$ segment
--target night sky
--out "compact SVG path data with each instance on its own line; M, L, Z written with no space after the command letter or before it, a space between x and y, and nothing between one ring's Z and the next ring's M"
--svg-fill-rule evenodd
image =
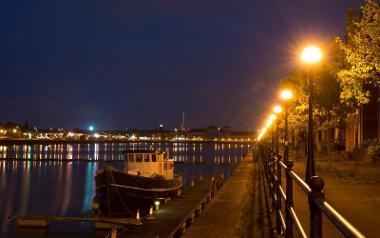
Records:
M211 0L183 1L107 0L21 1L13 0L0 2L0 63L1 101L0 122L14 121L40 127L86 128L91 124L98 128L116 129L133 128L156 128L160 122L170 129L179 125L184 110L189 128L199 128L214 124L220 126L228 125L235 129L251 130L260 127L263 117L275 99L278 82L297 66L296 60L299 47L311 40L326 42L335 35L344 35L346 10L350 7L358 7L364 0L270 0L254 1Z

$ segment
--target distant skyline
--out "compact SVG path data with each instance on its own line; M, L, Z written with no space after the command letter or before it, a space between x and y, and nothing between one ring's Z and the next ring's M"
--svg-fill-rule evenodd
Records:
M170 1L102 1L98 0L86 1L24 1L3 1L0 8L0 59L1 105L0 122L15 121L23 124L26 119L30 125L41 127L87 128L91 125L101 129L156 128L162 123L168 129L181 126L183 110L186 114L186 125L191 128L201 128L214 124L220 126L228 125L237 130L253 130L261 126L261 120L274 102L279 81L292 70L299 66L296 61L299 47L311 40L326 42L335 35L343 35L345 31L345 14L349 7L359 7L364 1L358 0L230 1L224 0Z

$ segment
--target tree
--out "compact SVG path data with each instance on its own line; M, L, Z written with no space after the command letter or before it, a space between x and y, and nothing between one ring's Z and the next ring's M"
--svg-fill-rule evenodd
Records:
M338 37L337 36L336 41L345 54L346 67L339 72L338 76L342 89L341 96L341 100L348 105L354 107L358 107L369 102L371 95L368 85L372 85L376 87L380 87L380 6L378 2L374 0L367 0L361 8L361 11L357 13L351 10L348 15L347 30L347 35L345 41Z

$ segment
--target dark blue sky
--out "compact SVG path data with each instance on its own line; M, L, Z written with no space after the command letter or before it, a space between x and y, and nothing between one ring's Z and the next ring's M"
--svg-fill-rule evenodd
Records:
M99 128L155 128L160 122L170 129L180 124L183 109L186 113L186 120L191 128L207 126L211 124L231 126L235 129L257 129L276 96L278 81L296 66L295 60L298 48L311 39L326 41L335 35L343 35L345 27L345 14L348 7L361 5L363 0L285 0L247 1L215 0L179 1L111 0L19 1L15 0L0 2L0 58L1 102L0 121L23 121L28 119L29 124L44 127L84 128L91 124Z

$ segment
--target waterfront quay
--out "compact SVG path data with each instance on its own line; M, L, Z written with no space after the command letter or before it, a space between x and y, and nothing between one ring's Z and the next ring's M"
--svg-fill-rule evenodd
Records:
M205 143L234 144L252 144L251 138L210 138L208 139L185 139L181 140L171 139L156 139L152 140L138 139L131 140L127 139L91 139L87 140L57 139L0 139L0 145L37 145L44 144L42 145L59 144L80 144L99 143L103 143L101 144L108 143L195 143L193 144Z
M218 143L171 143L167 145L163 144L155 149L162 150L169 149L172 156L178 163L174 163L175 170L184 176L184 197L175 198L160 205L160 209L153 212L154 220L149 220L140 212L142 225L136 227L133 220L117 229L117 237L208 237L271 237L285 232L285 226L279 229L277 216L278 208L276 204L277 198L281 196L283 218L284 222L286 210L285 202L292 197L282 193L278 194L276 178L282 177L282 191L291 190L292 186L288 186L287 175L294 176L294 183L300 182L293 171L283 170L281 176L276 175L279 171L274 162L279 166L285 166L282 162L273 158L273 152L260 149L259 144L248 145L244 144L229 145ZM114 159L113 167L122 168L123 151L134 148L139 149L151 148L151 144L141 143L134 145L132 143L111 145L93 143L60 147L56 146L38 146L25 157L22 153L16 151L19 157L13 160L5 159L0 162L0 172L3 179L0 183L1 193L6 195L0 198L0 213L5 223L0 224L1 232L0 237L28 237L29 232L24 229L13 230L15 222L7 221L7 217L18 215L31 219L35 218L43 223L51 223L38 238L52 237L46 234L57 235L64 231L71 231L64 237L77 237L75 229L79 230L80 237L104 237L111 232L112 224L102 231L95 223L93 227L89 223L100 222L91 218L91 201L94 189L94 176L99 169L111 165L108 161ZM309 210L307 204L300 200L307 200L307 196L297 192L296 187L293 196L295 210L303 225L305 233L309 233ZM332 232L335 227L325 219L323 223L323 235L335 234L339 236L341 232ZM335 206L341 200L328 190L327 199ZM217 182L210 186L210 180L218 181L217 176L222 174L225 179L223 185ZM87 221L87 226L77 222L77 228L73 227L69 221L78 221L82 219ZM3 199L18 197L16 202L9 205ZM61 163L62 158L80 159L75 162ZM81 163L86 158L96 159L96 163ZM354 225L358 224L353 217L348 217ZM12 154L10 146L6 158L10 158ZM44 196L44 191L49 191L50 196ZM309 187L302 185L307 192ZM32 204L45 204L37 207ZM134 217L137 211L132 211ZM16 148L23 149L24 145ZM9 186L4 186L6 181ZM327 187L331 184L328 180Z
M167 203L160 206L159 210L154 212L154 219L149 219L149 214L142 219L142 225L136 226L130 226L120 230L117 237L144 237L148 238L153 237L179 237L183 234L208 206L222 183L222 177L206 177L196 182L188 189L184 191L182 197L170 199Z
M5 196L0 196L0 228L0 237L36 237L40 238L53 237L104 237L95 235L102 232L98 230L94 231L93 226L88 222L56 222L74 220L92 217L91 204L95 189L94 177L98 171L109 165L117 169L124 169L124 151L133 149L138 150L144 150L152 148L159 151L169 151L170 157L175 160L174 170L178 173L183 175L184 191L184 197L172 200L162 205L153 222L157 222L165 217L165 209L190 199L195 199L193 204L180 216L179 223L190 213L196 211L207 193L200 192L198 199L191 195L192 190L198 191L201 177L204 181L213 176L223 175L224 179L228 179L250 148L250 144L236 143L213 143L209 142L201 143L151 143L147 142L135 143L118 143L80 143L64 144L4 145L0 151L0 193ZM16 219L7 219L16 215L28 218L45 218L52 223L36 236L31 229L18 229L16 225ZM148 223L141 216L143 224ZM136 216L136 210L131 213ZM118 234L123 234L119 229ZM180 209L182 205L177 205Z
M210 203L207 208L187 231L183 236L185 238L210 237L271 237L271 231L272 227L264 191L263 176L258 159L253 157L249 152L236 168L233 173L225 183Z
M254 237L270 237L271 233L271 223L264 193L263 175L258 161L252 159L252 153L248 153L224 184L220 187L219 180L215 179L214 185L210 190L210 178L200 181L184 193L184 198L176 198L163 205L159 211L154 213L156 220L150 220L142 219L142 226L133 226L120 230L117 237L182 237L187 238L210 237L249 237L254 235Z

